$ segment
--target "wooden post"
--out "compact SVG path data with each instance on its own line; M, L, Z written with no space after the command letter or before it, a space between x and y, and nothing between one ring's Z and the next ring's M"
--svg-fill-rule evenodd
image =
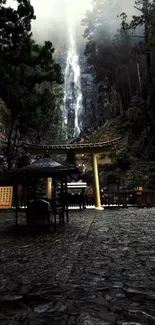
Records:
M35 197L34 198L36 203L37 199L37 179L35 179L34 182L34 188L35 192L34 195Z
M64 226L65 222L64 215L65 211L64 196L64 187L63 189L64 181L63 176L61 176L61 197L60 197L62 209L62 222Z
M66 212L66 218L67 222L69 222L69 218L68 207L68 196L67 181L67 177L65 174L65 198Z
M18 207L19 209L18 200L18 186L16 183L15 188L15 215L16 225L16 229L17 231L18 223Z
M93 174L94 188L95 204L96 209L101 209L102 211L103 207L101 207L100 189L99 184L98 166L97 159L97 155L98 154L94 153L92 155L92 162Z
M52 194L54 194L53 198L54 202L53 206L54 210L54 227L56 231L56 224L57 218L56 217L57 213L56 208L56 180L54 176L53 181L54 189L54 193Z
M51 194L50 192L51 196L50 198L52 198L53 192L52 178L50 178L50 188Z
M46 191L46 197L49 199L51 199L52 193L52 179L51 178L47 178Z

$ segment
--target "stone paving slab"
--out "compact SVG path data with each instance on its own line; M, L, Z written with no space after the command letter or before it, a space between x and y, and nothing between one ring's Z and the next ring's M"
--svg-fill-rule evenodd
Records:
M155 324L155 209L122 209L118 210L108 210L102 211L88 210L80 212L70 212L70 223L54 234L43 233L30 235L23 231L24 227L20 228L20 232L16 233L11 231L14 221L11 215L0 215L0 324L23 325L53 324L68 325L110 325L114 324L123 325ZM23 217L21 214L20 223L24 223Z

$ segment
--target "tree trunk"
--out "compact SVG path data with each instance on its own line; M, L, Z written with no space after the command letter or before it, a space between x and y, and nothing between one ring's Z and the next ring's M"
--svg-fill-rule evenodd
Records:
M138 77L139 89L140 95L142 98L142 86L141 81L140 68L138 60L136 64L137 66L137 73Z
M149 14L148 12L149 0L143 0L143 7L145 10L145 19L144 30L144 34L146 50L146 56L145 54L146 59L146 63L148 75L149 83L150 84L152 83L151 68L151 59L150 50L148 49L149 35Z

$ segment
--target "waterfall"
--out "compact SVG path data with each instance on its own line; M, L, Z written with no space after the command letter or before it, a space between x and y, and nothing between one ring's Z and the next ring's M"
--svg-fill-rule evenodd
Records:
M71 111L74 115L74 122L73 129L74 127L73 137L76 138L79 136L80 132L80 123L79 119L82 109L82 101L81 78L81 74L79 62L79 57L77 52L76 35L75 22L75 18L73 14L71 14L71 12L76 14L76 11L74 7L72 11L70 7L71 6L71 2L69 0L67 8L67 16L68 38L68 47L66 63L65 74L65 84L64 107L64 123L67 127L68 125L68 120L69 114ZM73 7L73 2L72 5Z

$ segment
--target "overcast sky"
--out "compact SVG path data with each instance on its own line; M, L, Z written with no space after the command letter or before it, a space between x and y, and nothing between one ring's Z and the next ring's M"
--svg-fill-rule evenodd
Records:
M33 28L34 36L38 38L40 33L41 38L46 39L50 37L53 30L54 34L57 30L60 38L62 32L62 36L63 35L67 34L67 19L68 13L72 18L74 15L74 19L77 25L80 26L81 20L84 16L86 10L91 8L91 0L31 0L31 2L34 7L37 18L35 22L33 22Z
M55 43L61 39L65 39L67 36L67 25L66 27L67 15L73 18L77 25L79 30L79 35L81 35L81 39L83 31L81 28L81 21L84 17L86 10L90 9L92 0L31 0L31 4L33 5L37 19L32 23L34 38L42 42L49 39ZM116 17L123 11L130 15L133 11L133 6L134 0L114 0L120 4L119 8L120 12L116 13ZM13 3L15 5L17 0L8 0L7 3L8 5ZM110 16L109 19L110 22Z

